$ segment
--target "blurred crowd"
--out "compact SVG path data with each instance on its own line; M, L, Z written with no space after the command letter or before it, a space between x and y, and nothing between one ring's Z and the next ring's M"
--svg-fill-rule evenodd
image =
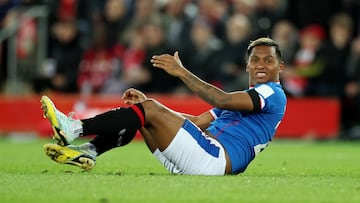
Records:
M360 1L354 0L179 0L0 0L0 26L4 30L13 19L25 21L19 28L17 38L19 42L16 53L20 64L31 70L34 57L33 53L36 48L36 40L47 40L47 54L40 73L21 77L27 81L34 93L40 93L46 91L55 91L65 93L121 94L123 90L129 87L135 87L145 92L190 94L189 90L178 80L151 66L150 59L154 54L172 53L178 51L185 67L203 79L225 90L240 90L248 87L248 77L245 71L246 58L245 51L250 40L266 36L271 37L279 42L283 50L286 69L282 75L281 81L289 97L308 97L315 96L337 98L341 101L342 111L342 125L344 129L353 129L360 125ZM36 39L36 19L20 18L14 7L30 7L35 5L45 5L49 9L47 39ZM2 86L7 77L6 60L6 43L1 43L1 67L0 74Z

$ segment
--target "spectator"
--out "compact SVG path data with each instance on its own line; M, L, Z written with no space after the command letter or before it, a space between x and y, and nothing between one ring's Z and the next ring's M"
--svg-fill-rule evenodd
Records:
M285 16L286 7L287 9L286 1L282 0L256 0L255 3L254 9L252 14L252 18L254 22L254 31L256 34L256 36L262 37L271 35L271 32L275 23Z
M202 18L210 24L212 29L213 35L220 39L225 39L225 22L228 17L229 5L229 3L225 1L213 0L198 0L197 2L198 12L196 17L198 18Z
M168 1L164 9L164 16L166 28L168 43L173 47L177 47L178 49L182 49L182 47L190 41L190 32L192 21L192 16L190 16L186 13L185 13L187 2L189 0L171 0L173 1Z
M146 53L145 40L143 36L143 29L140 25L138 28L134 29L127 47L124 54L122 65L122 70L123 72L120 80L128 84L128 86L136 87L140 86L144 84L150 80L150 72L147 68L146 70L143 65L145 62Z
M317 76L322 73L324 66L324 60L321 55L321 50L323 45L323 41L325 37L325 31L321 26L317 25L310 25L303 29L300 33L299 47L296 51L294 61L294 63L289 65L283 73L283 77L284 87L288 94L294 96L304 96L308 83L309 78Z
M246 62L245 60L245 56L247 45L250 40L252 35L252 31L249 19L245 15L239 14L235 14L229 18L226 23L226 39L223 45L213 56L210 64L212 68L211 71L215 73L216 81L219 81L224 90L233 91L238 88L242 89L248 87L248 75L245 71Z
M61 21L68 21L70 20L75 22L79 33L80 33L80 41L85 48L90 44L91 34L91 23L94 18L99 15L95 8L96 2L95 0L90 1L84 0L59 0L55 1L47 1L48 6L50 11L49 12L49 22L51 26L54 22ZM50 47L53 44L49 43Z
M255 5L256 1L250 0L233 0L232 3L232 8L231 6L232 12L233 14L237 14L236 13L245 15L246 16L250 19L252 25L253 24L254 24L253 20L252 15L253 14L255 9Z
M106 41L106 46L111 46L114 44L119 43L124 32L129 21L127 14L128 14L128 9L125 0L107 0L103 11L103 21L105 26L107 38L106 36L107 43Z
M215 55L215 52L219 51L223 45L221 40L220 40L214 35L212 27L210 23L203 18L197 18L193 23L191 30L191 42L185 50L181 50L184 66L191 67L190 71L194 73L199 77L204 80L208 81L216 86L220 86L220 82L215 80L217 72L211 68L212 66L212 60Z
M82 59L80 66L80 70L79 75L77 80L78 86L82 91L89 91L86 89L91 89L91 93L120 93L128 86L121 81L120 82L121 66L121 61L124 54L125 48L122 44L114 44L111 46L106 46L107 38L104 24L100 23L96 23L96 26L93 27L94 30L93 35L93 43L91 47L86 50Z
M34 81L34 88L35 92L40 92L48 90L48 89L66 93L73 93L78 91L76 80L77 80L80 62L84 50L80 42L80 37L75 21L71 20L63 20L57 22L53 24L52 29L53 42L51 41L52 45L52 49L50 51L50 57L48 60L47 69L47 73L50 78L36 78ZM54 69L54 75L50 72Z
M353 30L353 23L349 15L342 13L333 16L330 22L329 31L329 39L324 44L322 51L322 57L327 60L322 61L324 62L323 71L318 75L310 78L308 86L306 90L306 95L311 96L315 96L334 97L339 98L342 96L345 82L345 68L348 57L350 53L350 46L351 38Z
M150 61L153 55L156 55L164 53L172 53L174 52L173 48L168 45L167 41L165 31L163 26L158 18L154 17L144 24L143 30L143 34L145 45L145 50L146 52L144 62L142 65L145 70L149 72L149 77L148 81L139 87L141 89L146 92L165 93L170 93L174 92L180 83L178 79L172 77L167 74L162 70L158 69L152 67L152 65Z
M159 23L163 26L163 19L160 14L157 5L154 0L136 0L138 1L134 1L134 10L126 28L126 29L121 37L122 42L125 43L129 42L134 29L145 24L150 20L148 19L156 19L162 22Z
M298 46L298 37L299 37L297 28L289 21L287 20L280 20L274 24L274 26L272 30L272 38L279 43L279 44L283 51L283 59L286 64L292 64L294 60L295 52L297 50Z
M342 121L343 133L349 138L360 138L360 38L359 36L352 41L352 46L349 62L346 70L347 78L344 91L344 95L342 109Z

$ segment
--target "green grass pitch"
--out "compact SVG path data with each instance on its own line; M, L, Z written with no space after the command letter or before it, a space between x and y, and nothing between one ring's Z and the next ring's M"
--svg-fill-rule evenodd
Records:
M334 202L345 203L360 203L360 142L333 141L317 142L294 140L290 141L276 140L252 162L245 173L235 176L212 177L208 176L190 176L170 175L148 151L144 143L140 141L132 143L124 147L110 151L98 158L96 167L90 172L85 172L73 166L59 164L52 161L43 153L42 146L50 140L13 141L7 138L0 138L0 203L25 203L29 202L40 203L62 202L73 203L152 202L215 202L278 203L282 202L301 203L330 203Z

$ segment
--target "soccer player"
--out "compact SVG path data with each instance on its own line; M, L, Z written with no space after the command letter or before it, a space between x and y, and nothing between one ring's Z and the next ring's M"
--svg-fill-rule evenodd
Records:
M123 101L131 106L117 108L88 119L77 120L60 112L48 97L43 96L41 100L44 116L48 118L54 130L54 137L59 144L48 144L44 145L45 154L58 163L71 164L90 171L95 165L96 157L111 149L128 144L133 138L137 130L140 131L148 147L153 154L164 166L167 170L174 174L201 175L214 175L237 174L243 172L258 153L268 146L274 135L284 115L286 106L286 97L279 81L279 74L284 70L284 64L279 46L275 41L269 38L260 38L250 42L247 51L248 58L246 70L249 74L249 89L241 91L225 92L220 89L205 82L187 70L182 64L177 51L173 55L165 54L153 56L151 60L154 67L162 69L172 76L180 78L194 93L213 106L210 110L196 116L173 111L153 99L147 97L141 92L132 88L125 91L123 95ZM72 141L81 136L96 135L94 139L81 145L70 145Z

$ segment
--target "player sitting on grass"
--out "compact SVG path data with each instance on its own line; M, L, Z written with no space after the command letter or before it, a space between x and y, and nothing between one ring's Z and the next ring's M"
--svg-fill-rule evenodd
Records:
M154 155L171 173L178 174L201 175L213 175L236 174L243 172L258 153L264 149L272 139L285 113L286 97L279 81L279 75L284 69L280 48L276 42L269 38L260 38L249 43L247 51L248 59L246 70L249 74L249 89L244 91L226 92L205 82L187 70L182 64L177 52L173 56L166 54L153 56L151 61L154 67L162 69L172 76L180 78L194 93L210 104L213 108L197 116L176 112L166 107L155 100L147 97L140 91L133 89L126 90L123 95L124 102L132 106L114 109L87 119L78 120L66 116L58 110L48 97L43 96L41 100L44 116L48 118L54 130L54 137L59 144L48 144L44 145L45 154L58 163L71 164L90 171L95 165L96 157L111 149L128 144L133 138L139 129L149 149ZM79 136L96 135L93 140L78 146L68 145Z

